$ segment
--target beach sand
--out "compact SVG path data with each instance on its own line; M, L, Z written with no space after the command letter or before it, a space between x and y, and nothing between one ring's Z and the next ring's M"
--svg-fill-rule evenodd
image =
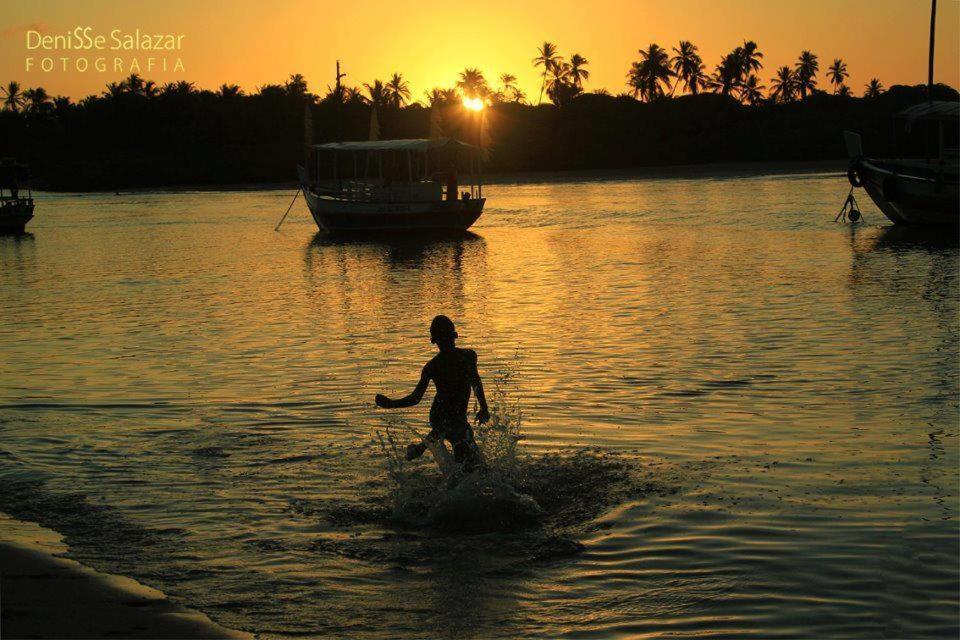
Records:
M201 613L187 609L172 602L161 592L126 577L100 573L73 560L59 556L67 550L56 533L0 514L0 637L5 638L253 638L248 634L221 627Z

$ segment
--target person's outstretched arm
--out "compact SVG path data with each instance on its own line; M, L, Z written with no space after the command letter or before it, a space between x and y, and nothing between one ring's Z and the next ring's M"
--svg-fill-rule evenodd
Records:
M430 382L430 373L429 364L423 367L420 379L415 389L407 396L398 400L394 400L381 394L376 394L375 401L378 407L391 409L394 408L403 408L413 406L420 402Z
M476 354L474 352L472 362L473 369L472 374L472 384L480 409L476 416L479 423L484 423L488 421L490 416L486 400L482 381L477 366Z

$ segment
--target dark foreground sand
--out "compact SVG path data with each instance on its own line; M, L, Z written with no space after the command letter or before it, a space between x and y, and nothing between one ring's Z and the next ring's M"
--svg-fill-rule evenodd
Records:
M60 537L37 526L0 516L0 639L21 638L253 638L248 634L223 628L202 614L174 604L162 593L125 577L99 573L70 559L55 556Z

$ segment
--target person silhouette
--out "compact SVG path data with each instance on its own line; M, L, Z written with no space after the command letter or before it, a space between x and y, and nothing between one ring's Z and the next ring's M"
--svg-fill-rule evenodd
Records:
M420 402L430 382L434 382L436 393L430 411L431 431L422 442L408 445L406 456L409 461L421 456L427 448L426 440L446 439L452 446L455 460L469 473L480 465L481 457L474 439L474 435L467 419L467 410L472 388L475 393L480 408L476 415L477 421L482 424L488 421L490 417L482 383L477 366L477 355L475 351L456 347L455 342L458 337L453 321L443 315L438 315L432 320L430 328L431 342L437 345L440 352L424 365L417 387L406 397L396 400L381 394L376 394L375 401L378 407L390 409L414 406Z

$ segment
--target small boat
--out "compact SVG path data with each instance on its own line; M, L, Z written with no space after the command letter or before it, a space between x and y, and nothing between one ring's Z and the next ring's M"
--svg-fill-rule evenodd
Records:
M413 230L466 230L481 216L485 202L479 170L477 147L449 138L431 139L406 139L340 142L312 145L316 167L315 173L301 165L297 166L301 188L312 216L320 229L331 232L355 232ZM464 185L459 182L457 167L464 164L474 169L469 173L473 178Z
M34 203L31 190L27 186L27 196L23 197L20 192L23 185L27 184L29 177L29 171L25 165L6 160L0 162L0 234L23 234L27 223L34 217Z
M850 161L848 179L853 187L863 187L880 210L894 223L908 225L960 225L960 131L960 102L932 101L912 106L896 116L896 157L881 159L864 156L861 134L849 131L844 132L845 142Z

